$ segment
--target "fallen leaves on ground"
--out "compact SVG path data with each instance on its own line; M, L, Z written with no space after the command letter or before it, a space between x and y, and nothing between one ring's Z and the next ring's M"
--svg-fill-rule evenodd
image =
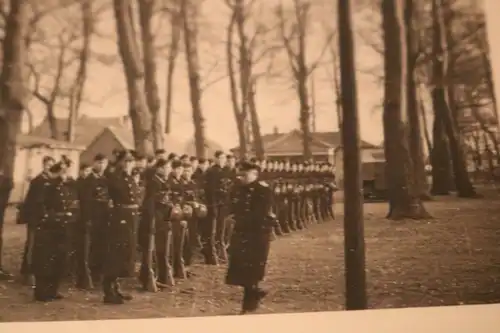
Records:
M500 198L495 193L482 199L463 199L441 198L425 204L435 219L420 221L389 221L384 218L387 211L387 203L365 204L365 224L367 271L369 302L371 308L411 307L487 303L500 302ZM203 316L236 314L240 308L241 290L224 285L225 267L215 267L196 264L192 269L195 276L169 290L154 294L135 292L135 280L126 281L125 287L133 292L134 301L122 306L102 305L100 291L86 292L63 288L68 297L64 301L43 304L32 303L32 290L15 282L0 282L0 321L40 321ZM344 277L342 219L340 213L337 220L311 226L306 230L284 236L273 242L265 285L270 291L259 313L279 313L342 310L344 301ZM5 228L5 266L12 271L18 271L24 240L24 227L9 222Z

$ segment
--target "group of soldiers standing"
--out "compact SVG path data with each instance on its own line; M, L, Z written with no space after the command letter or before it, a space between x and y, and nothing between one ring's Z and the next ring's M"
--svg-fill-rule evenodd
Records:
M139 280L143 290L152 291L171 287L179 280L189 278L194 256L201 255L206 265L228 264L226 283L245 287L243 310L251 311L266 293L256 286L263 277L269 246L265 246L271 239L333 218L333 193L335 189L333 166L327 163L291 163L287 161L237 161L234 156L217 151L212 159L200 159L184 155L168 154L163 150L158 150L154 157L147 157L126 150L113 152L113 156L96 155L92 165L81 165L78 179L73 179L68 175L72 162L65 156L59 162L50 157L43 158L43 171L32 180L19 215L19 223L27 223L27 239L24 251L21 272L26 282L34 286L34 297L36 301L46 302L64 298L59 292L59 285L67 278L73 278L78 288L91 289L97 284L101 284L106 304L121 304L132 299L131 295L124 293L119 284L119 278L134 277L136 273L136 262L140 261Z

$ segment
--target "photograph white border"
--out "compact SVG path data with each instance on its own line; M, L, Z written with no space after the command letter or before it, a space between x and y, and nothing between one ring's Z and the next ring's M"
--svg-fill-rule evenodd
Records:
M41 333L72 332L76 333L85 332L99 333L115 332L126 333L155 332L159 329L171 332L190 333L210 332L225 333L285 332L290 333L340 333L344 332L355 333L367 332L372 333L411 333L415 332L432 333L481 333L500 332L500 304L489 305L452 306L419 308L376 310L303 313L293 314L259 315L187 318L81 321L19 323L0 323L0 333L36 332ZM497 16L500 11L500 0L484 0L491 56L497 99L500 99L500 37L500 21Z

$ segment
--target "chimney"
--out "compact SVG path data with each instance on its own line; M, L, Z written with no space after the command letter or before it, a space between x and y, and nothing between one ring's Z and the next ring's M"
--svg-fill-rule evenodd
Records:
M279 134L279 130L277 126L274 126L273 131L274 134Z

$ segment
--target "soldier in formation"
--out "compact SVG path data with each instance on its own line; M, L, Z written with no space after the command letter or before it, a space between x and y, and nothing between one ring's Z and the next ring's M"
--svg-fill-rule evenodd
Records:
M104 303L121 305L133 297L120 289L119 279L135 276L136 261L140 261L139 283L146 292L168 289L180 281L195 276L190 268L199 255L206 265L228 264L227 283L242 286L244 290L243 312L254 311L265 293L258 286L258 282L263 278L270 238L282 236L334 218L333 211L333 195L335 184L333 165L326 163L278 160L238 160L232 155L217 150L212 159L195 158L159 150L149 158L130 151L114 151L110 157L97 153L92 165L82 165L78 179L74 180L67 175L72 162L64 156L58 163L51 157L43 158L43 172L32 180L20 214L20 220L27 224L27 239L24 251L21 272L27 283L35 286L35 300L46 302L62 298L57 289L63 279L68 279L80 289L102 288Z

